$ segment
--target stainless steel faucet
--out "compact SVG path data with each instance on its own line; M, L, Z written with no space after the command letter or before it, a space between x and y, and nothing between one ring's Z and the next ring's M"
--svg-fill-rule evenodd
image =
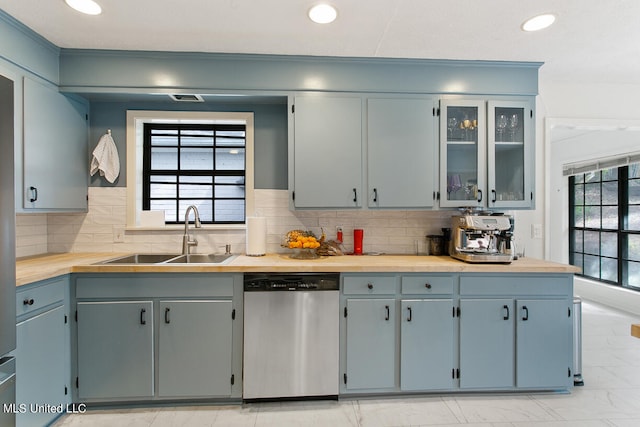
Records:
M198 210L195 205L190 205L185 212L185 221L184 219L185 227L183 239L183 244L182 253L186 255L190 253L190 246L197 246L197 240L189 235L188 229L189 221L188 219L190 211L193 210L194 214L194 224L195 228L201 228L201 223Z

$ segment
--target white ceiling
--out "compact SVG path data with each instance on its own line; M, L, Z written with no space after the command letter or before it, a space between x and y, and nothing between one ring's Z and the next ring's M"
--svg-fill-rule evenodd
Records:
M296 55L525 61L545 62L540 76L555 81L640 84L640 0L329 0L338 8L338 20L325 26L312 23L306 16L308 8L319 0L98 0L104 11L99 17L82 15L66 6L63 0L0 0L0 8L59 47L70 48L252 53ZM524 19L543 12L551 12L557 15L556 23L549 29L535 33L525 33L519 29Z

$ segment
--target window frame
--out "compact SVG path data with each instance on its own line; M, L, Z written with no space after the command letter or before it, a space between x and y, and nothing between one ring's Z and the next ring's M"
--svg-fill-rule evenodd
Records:
M182 229L183 225L179 223L174 224L168 223L161 226L146 226L141 223L141 215L143 203L143 161L144 123L174 124L178 123L191 124L199 123L214 124L245 124L245 223L225 223L203 224L203 228L220 229L246 229L246 218L254 215L254 116L253 112L214 112L192 111L161 111L127 110L127 211L126 226L127 230L152 229Z
M580 266L583 270L577 275L595 281L628 289L640 291L640 286L631 286L628 279L629 263L638 262L628 258L628 239L630 235L640 235L640 230L632 230L628 229L629 201L629 184L631 180L636 180L640 178L629 178L629 166L626 165L608 169L617 169L617 181L618 185L617 198L617 213L618 219L616 228L603 228L602 223L602 206L614 206L603 204L602 187L603 182L609 182L613 180L602 180L602 170L593 171L601 175L596 183L600 184L600 201L598 205L586 205L586 191L583 191L583 199L580 204L576 204L575 195L575 186L581 184L585 187L587 183L586 177L589 172L569 176L569 264L576 265L575 255L580 254L583 258ZM600 232L598 245L599 277L595 277L584 273L584 255L596 256L586 253L584 247L584 233L583 237L583 246L581 251L576 250L575 244L576 240L576 231L585 232ZM616 258L617 276L615 281L602 279L602 258L614 259L614 257L602 255L602 232L616 234L617 243L616 248ZM595 206L600 208L600 228L586 227L586 218L582 226L577 226L575 220L575 212L576 206ZM576 176L583 176L582 183L576 184Z

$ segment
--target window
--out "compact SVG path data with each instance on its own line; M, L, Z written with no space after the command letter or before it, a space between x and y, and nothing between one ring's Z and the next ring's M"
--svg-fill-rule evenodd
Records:
M215 224L244 223L245 217L245 165L246 131L244 125L206 124L168 124L146 123L144 127L143 172L143 210L161 210L165 212L165 222L170 224L183 223L186 209L190 205L195 205L198 209L202 223Z
M570 231L569 248L569 256L571 264L581 267L583 276L604 282L640 290L640 162L628 166L599 170L571 176L569 180Z
M254 159L253 152L254 130L253 112L156 111L130 110L127 114L127 209L126 228L133 230L149 227L147 220L142 214L143 209L164 210L166 223L163 227L152 224L151 228L164 229L181 229L186 208L192 204L197 206L205 228L232 229L245 228L245 217L254 214ZM148 152L145 157L145 147Z

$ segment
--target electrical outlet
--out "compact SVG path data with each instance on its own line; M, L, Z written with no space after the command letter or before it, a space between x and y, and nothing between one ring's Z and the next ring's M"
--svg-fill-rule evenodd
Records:
M532 224L531 227L531 237L535 239L539 239L543 238L543 228L542 224Z
M114 227L113 232L113 239L114 243L124 243L125 239L125 229L122 227Z

